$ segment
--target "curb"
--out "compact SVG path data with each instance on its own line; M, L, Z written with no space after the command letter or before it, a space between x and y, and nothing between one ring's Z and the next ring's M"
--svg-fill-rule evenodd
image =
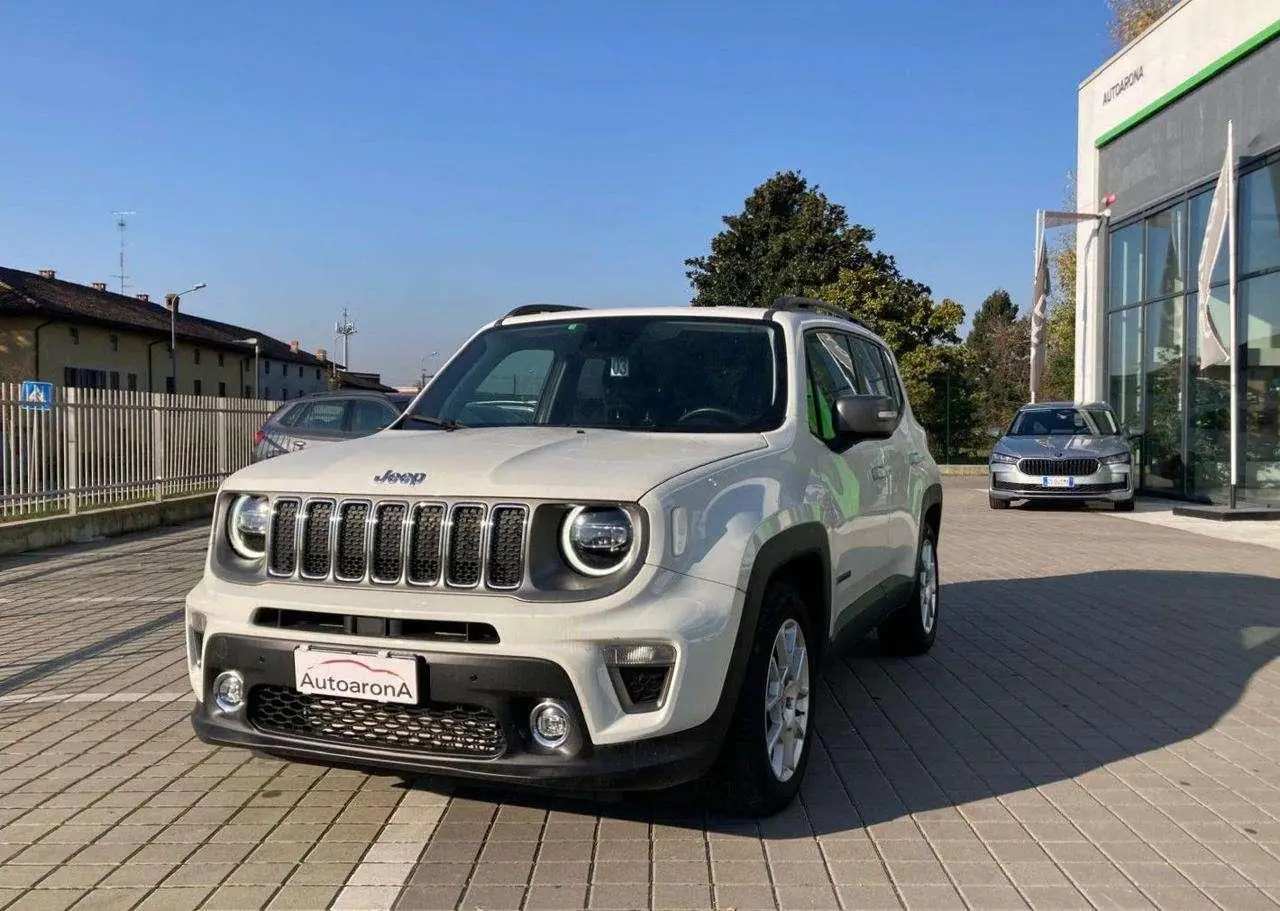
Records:
M12 555L99 538L117 537L166 525L174 525L212 516L216 494L212 492L156 502L117 507L68 515L0 523L0 556Z

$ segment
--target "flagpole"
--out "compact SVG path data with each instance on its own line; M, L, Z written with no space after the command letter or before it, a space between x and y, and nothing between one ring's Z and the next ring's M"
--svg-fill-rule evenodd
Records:
M1029 326L1035 321L1034 311L1038 301L1034 299L1037 290L1040 268L1040 256L1043 240L1045 219L1043 209L1037 209L1036 214L1035 247L1033 273L1033 297L1031 304L1032 311L1029 317ZM1031 403L1035 403L1037 399L1037 386L1035 374L1036 363L1034 337L1029 337L1029 359L1028 363L1029 373L1029 398ZM1035 336L1033 331L1030 336Z
M1238 387L1241 376L1238 370L1237 303L1237 264L1236 251L1237 229L1236 206L1236 162L1234 150L1233 123L1229 119L1227 127L1227 156L1230 163L1230 179L1228 183L1228 293L1230 329L1230 460L1229 509L1235 509L1237 504L1239 416Z

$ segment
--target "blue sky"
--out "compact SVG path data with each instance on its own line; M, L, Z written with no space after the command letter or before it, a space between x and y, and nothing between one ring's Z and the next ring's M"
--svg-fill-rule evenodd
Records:
M334 350L333 324L345 304L359 323L350 365L401 384L416 379L421 356L454 350L477 325L520 303L549 300L593 306L687 303L690 293L682 259L704 253L710 238L757 184L777 170L797 169L877 233L876 246L893 253L906 273L973 311L990 289L1005 285L1024 309L1031 283L1035 207L1059 205L1075 152L1076 85L1108 56L1104 0L897 0L893 2L539 2L228 2L196 6L151 0L9 2L4 7L7 91L0 93L0 262L21 269L53 268L70 281L116 283L118 240L112 211L129 209L128 292L148 291L153 299L203 280L209 287L183 302L186 308Z

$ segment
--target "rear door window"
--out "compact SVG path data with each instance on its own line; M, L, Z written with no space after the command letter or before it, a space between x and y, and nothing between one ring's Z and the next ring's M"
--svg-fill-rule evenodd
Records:
M347 401L339 399L310 402L299 409L299 414L292 425L295 430L309 432L336 433L342 431L347 407Z

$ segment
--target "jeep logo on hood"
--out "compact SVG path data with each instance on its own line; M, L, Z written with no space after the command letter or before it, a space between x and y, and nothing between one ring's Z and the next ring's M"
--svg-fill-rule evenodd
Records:
M403 484L409 486L416 486L421 483L426 479L427 475L421 472L415 473L399 473L392 470L386 470L382 475L373 477L374 483L384 483Z

